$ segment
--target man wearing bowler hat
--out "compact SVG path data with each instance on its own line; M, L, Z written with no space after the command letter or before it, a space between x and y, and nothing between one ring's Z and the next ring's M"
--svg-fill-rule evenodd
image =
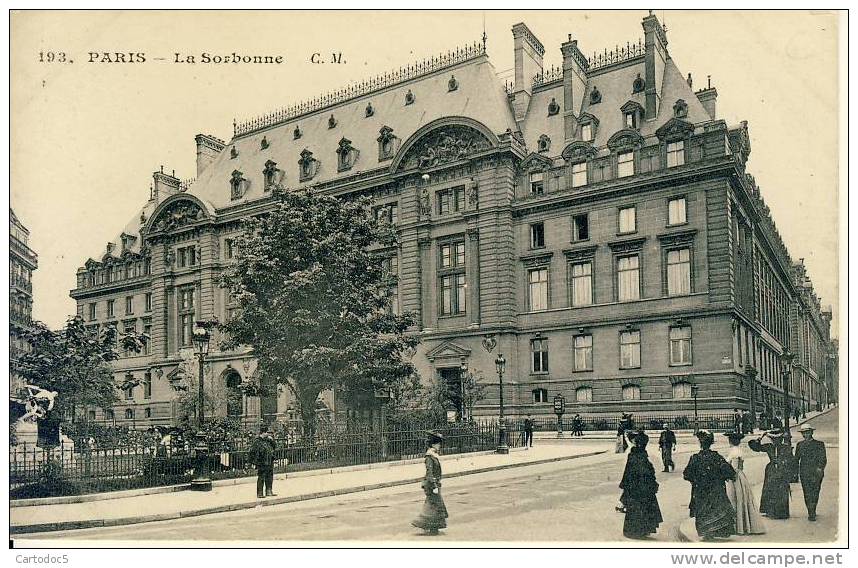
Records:
M259 436L253 441L249 453L249 461L257 468L257 498L263 498L269 496L277 496L273 492L273 478L275 442L273 438L273 430L269 427L261 428Z
M798 464L799 478L801 483L809 521L816 521L816 510L825 468L827 461L825 446L823 442L813 439L814 427L805 424L799 430L804 439L798 442L795 452L795 457Z

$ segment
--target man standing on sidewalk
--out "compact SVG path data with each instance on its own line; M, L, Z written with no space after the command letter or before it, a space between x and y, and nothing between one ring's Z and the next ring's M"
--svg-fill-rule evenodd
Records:
M523 424L524 430L524 444L525 448L529 448L533 446L533 436L534 422L530 414L527 414Z
M799 430L805 439L798 442L795 452L795 456L798 463L799 475L803 491L809 521L816 521L816 510L825 468L827 464L826 450L823 442L813 439L814 428L808 425L804 425Z
M270 428L263 428L259 435L252 443L249 454L249 460L257 468L257 498L262 498L268 496L277 496L273 492L273 476L275 443L273 439L273 433Z
M677 441L674 432L673 433L668 424L664 422L662 431L659 438L659 448L660 446L663 465L663 472L668 472L675 469L675 464L672 458L672 452L675 450Z

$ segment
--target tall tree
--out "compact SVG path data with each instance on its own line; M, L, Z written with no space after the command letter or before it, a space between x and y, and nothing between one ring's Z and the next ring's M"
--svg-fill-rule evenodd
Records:
M316 401L323 390L335 388L348 400L359 405L368 401L375 389L388 389L414 375L414 366L401 355L417 341L404 333L413 322L412 315L395 315L390 308L396 276L385 272L383 252L396 250L396 228L373 217L368 199L343 199L304 192L292 192L276 186L271 209L245 222L244 232L233 241L238 261L223 274L222 282L239 305L239 315L221 326L228 337L225 346L252 345L262 384L274 382L286 385L295 395L305 428L310 435L315 431Z
M135 332L119 332L114 325L108 326L97 332L89 330L80 315L68 319L64 328L54 331L40 322L35 322L26 337L31 347L30 351L19 358L20 374L26 382L57 393L53 411L60 415L73 418L76 406L110 407L116 400L117 390L132 385L116 383L109 363L119 358L121 353L129 351L139 352L149 337Z

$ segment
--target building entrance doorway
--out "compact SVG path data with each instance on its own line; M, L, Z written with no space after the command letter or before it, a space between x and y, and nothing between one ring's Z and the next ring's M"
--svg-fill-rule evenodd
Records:
M453 368L447 368L439 370L441 385L443 389L445 407L447 411L448 420L455 421L462 421L465 417L464 415L465 411L463 387L462 372L460 368L457 367Z

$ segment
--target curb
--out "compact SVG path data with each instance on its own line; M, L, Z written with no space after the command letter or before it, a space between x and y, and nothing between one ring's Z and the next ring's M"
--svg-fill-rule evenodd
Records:
M10 525L10 534L19 534L118 526L184 518L270 506L391 487L419 483L424 477L420 477L398 480L285 497L267 500L238 503L196 510L112 519L99 519L76 521L65 521L27 525ZM524 463L506 464L453 473L443 476L448 479L469 475L576 459L607 453L607 449L574 455L548 458Z

